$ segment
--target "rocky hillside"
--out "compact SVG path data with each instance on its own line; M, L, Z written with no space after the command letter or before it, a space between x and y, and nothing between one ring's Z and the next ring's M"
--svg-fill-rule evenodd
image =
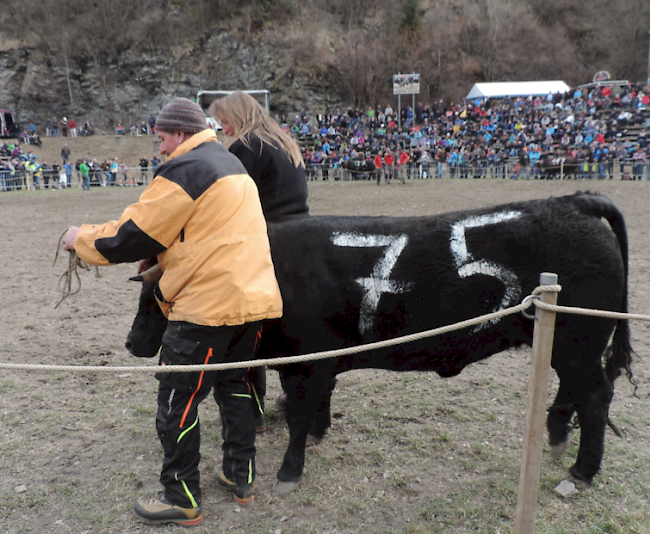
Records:
M5 4L0 12L0 106L15 110L21 123L41 123L49 116L74 116L78 121L90 120L101 130L111 131L115 123L145 120L173 96L195 96L198 90L269 89L273 112L292 114L304 108L314 113L336 107L396 104L391 87L392 74L415 71L421 73L421 93L417 99L427 102L440 98L459 101L477 81L563 79L572 86L589 82L596 71L608 70L615 79L646 80L650 7L648 0L591 1L588 9L569 0L352 0L105 0L24 0Z

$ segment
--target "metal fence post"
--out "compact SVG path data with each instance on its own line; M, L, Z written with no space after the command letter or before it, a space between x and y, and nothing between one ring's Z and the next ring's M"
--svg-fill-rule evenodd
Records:
M556 313L536 308L531 368L528 390L528 404L522 458L514 534L532 534L534 530L535 517L537 505L538 490L544 434L546 406L548 396L550 368ZM557 273L540 273L540 285L553 285L557 283ZM557 302L557 292L543 292L540 301L554 306Z

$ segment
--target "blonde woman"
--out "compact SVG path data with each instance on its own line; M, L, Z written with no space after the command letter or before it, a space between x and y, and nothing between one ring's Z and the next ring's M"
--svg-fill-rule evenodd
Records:
M309 216L307 201L308 194L304 163L298 146L290 135L282 130L279 125L253 97L243 92L235 92L212 103L209 114L223 126L223 133L235 139L228 150L238 157L257 185L265 217L268 222L280 222Z
M305 175L305 165L299 147L290 135L282 130L280 126L253 97L243 92L236 92L213 102L210 108L210 115L222 125L224 134L235 138L229 148L230 152L237 156L257 185L265 218L269 222L281 222L310 216L307 203L308 191ZM249 379L254 387L257 398L256 430L262 433L266 428L266 420L264 416L264 398L266 394L266 376L264 367L254 367L249 370ZM282 394L278 399L282 405L286 401L286 395Z

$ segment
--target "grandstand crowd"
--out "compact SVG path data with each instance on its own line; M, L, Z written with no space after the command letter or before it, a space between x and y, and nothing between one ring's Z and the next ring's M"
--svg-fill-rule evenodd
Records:
M275 115L283 129L291 133L301 147L309 180L373 178L378 180L429 178L541 178L546 175L542 155L549 154L555 162L573 157L578 163L574 178L650 180L650 147L647 131L650 127L650 88L648 84L591 84L564 94L493 99L487 98L469 99L457 104L446 104L441 100L425 105L406 106L394 111L391 106L321 112L313 115L303 111L291 120ZM9 141L0 144L0 191L40 187L42 177L44 188L70 187L73 169L82 185L82 164L88 167L90 185L139 185L146 182L147 161L141 159L138 179L129 176L123 162L107 161L100 164L87 157L73 165L64 161L62 165L40 162L31 150L25 151L19 142ZM141 124L142 132L132 126L131 135L155 133L155 119L151 117ZM373 162L372 170L354 171L349 160ZM149 163L154 173L159 161L157 157ZM50 131L46 123L46 135L56 135L54 128ZM117 136L126 133L115 128Z
M291 132L301 145L310 179L346 176L341 171L349 160L371 160L380 165L379 176L389 171L407 178L453 177L539 178L543 173L539 162L543 153L558 157L574 157L579 161L578 178L613 178L616 171L621 178L640 179L650 177L650 157L647 130L650 125L650 92L647 84L593 85L564 94L497 99L475 99L448 105L441 100L429 105L406 106L396 113L390 106L323 113L311 118L304 111L290 121L283 117L277 117L284 129Z

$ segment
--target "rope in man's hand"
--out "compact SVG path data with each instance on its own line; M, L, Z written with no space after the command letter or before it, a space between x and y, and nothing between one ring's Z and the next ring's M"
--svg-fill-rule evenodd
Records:
M55 309L69 296L77 294L81 288L81 280L78 271L79 268L89 271L92 268L77 256L75 249L70 249L69 254L68 265L66 271L59 275L59 280L57 286L58 291L63 295L55 306ZM64 238L68 231L67 228L60 237L58 241L52 268L54 268L59 256L59 251L64 243ZM95 278L102 278L98 268L99 267L95 267Z

